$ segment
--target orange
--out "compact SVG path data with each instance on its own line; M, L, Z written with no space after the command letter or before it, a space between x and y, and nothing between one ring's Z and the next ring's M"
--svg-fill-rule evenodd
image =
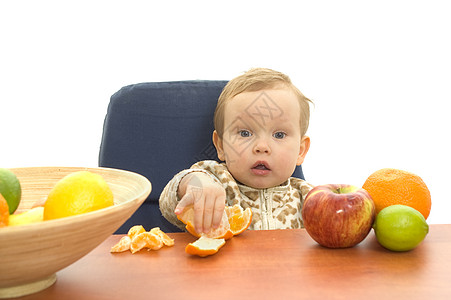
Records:
M228 206L226 207L226 211L228 218L230 226L230 228L234 236L239 234L243 232L250 226L252 218L252 210L249 208L244 209L239 205L237 204L233 206Z
M429 189L421 178L417 175L406 171L390 168L386 168L377 171L370 175L365 182L362 187L364 189L369 193L373 200L376 208L376 213L379 213L383 208L397 204L409 206L417 210L427 219L430 213L431 207L431 197Z
M9 208L8 204L2 195L0 193L0 227L3 227L8 226L9 220Z
M172 239L158 227L153 228L147 233L142 225L135 225L130 228L126 236L122 237L117 244L116 244L111 248L110 252L114 253L117 252L123 252L129 250L133 253L137 252L144 248L148 248L150 250L157 250L163 247L163 245L170 246L174 246L174 239Z
M190 205L184 209L184 210L181 214L176 217L183 222L186 226L185 225L186 230L194 236L199 237L203 235L210 238L221 238L228 239L233 237L233 233L230 229L230 226L226 212L224 212L219 227L215 229L211 229L208 233L204 233L200 234L195 230L194 225L194 206Z
M187 225L185 227L188 232L197 237L204 236L211 238L223 238L226 240L232 237L241 233L249 227L251 223L252 219L252 212L250 208L243 210L238 203L233 206L226 206L223 214L221 222L218 228L209 230L210 232L201 234L197 233L193 225L194 221L194 206L192 205L186 207L182 214L178 215L177 218Z
M108 207L114 205L113 194L110 188L101 175L86 171L79 171L70 174L58 181L49 194L44 206L44 220L48 220L60 218L89 212Z
M205 257L217 253L221 247L225 244L225 239L210 238L205 236L201 236L199 239L192 243L190 243L186 246L185 251L187 253L192 255L196 255L201 257Z

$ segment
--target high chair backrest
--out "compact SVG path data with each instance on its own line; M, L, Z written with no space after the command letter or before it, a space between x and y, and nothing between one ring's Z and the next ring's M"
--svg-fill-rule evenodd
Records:
M191 81L153 82L135 84L123 87L111 97L104 123L99 155L99 166L117 168L136 172L148 178L152 184L152 191L145 203L134 214L116 233L125 233L133 225L142 225L148 230L154 227L159 227L165 232L181 231L166 220L159 211L158 200L161 192L169 180L178 172L189 167L197 161L208 159L218 160L212 140L213 124L213 116L218 98L227 81L192 80ZM301 167L298 167L293 175L300 178L304 178Z

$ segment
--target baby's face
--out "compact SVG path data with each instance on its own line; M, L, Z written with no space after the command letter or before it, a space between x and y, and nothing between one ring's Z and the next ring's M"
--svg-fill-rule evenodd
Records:
M290 89L282 88L251 92L246 92L239 94L230 100L225 106L224 125L224 133L222 139L216 138L216 144L219 158L225 161L229 170L236 180L246 185L256 188L266 188L280 185L290 177L296 166L302 163L309 146L308 137L301 137L300 124L300 107L296 96Z

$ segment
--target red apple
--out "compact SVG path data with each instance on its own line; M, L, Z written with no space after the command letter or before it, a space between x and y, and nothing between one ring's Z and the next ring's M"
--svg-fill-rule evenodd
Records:
M320 185L311 190L306 197L301 211L305 229L314 240L321 245L330 248L342 248L353 247L365 239L372 227L375 217L375 206L373 200L366 190L351 185L341 184L330 184L328 185Z

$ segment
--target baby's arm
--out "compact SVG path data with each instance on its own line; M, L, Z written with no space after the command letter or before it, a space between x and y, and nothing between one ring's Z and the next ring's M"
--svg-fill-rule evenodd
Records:
M216 228L219 226L225 206L226 196L225 189L220 184L216 182L207 174L200 172L192 172L184 177L180 182L177 193L179 198L181 199L175 209L175 214L179 214L182 213L184 208L190 205L194 205L194 226L196 231L207 233L212 228Z

